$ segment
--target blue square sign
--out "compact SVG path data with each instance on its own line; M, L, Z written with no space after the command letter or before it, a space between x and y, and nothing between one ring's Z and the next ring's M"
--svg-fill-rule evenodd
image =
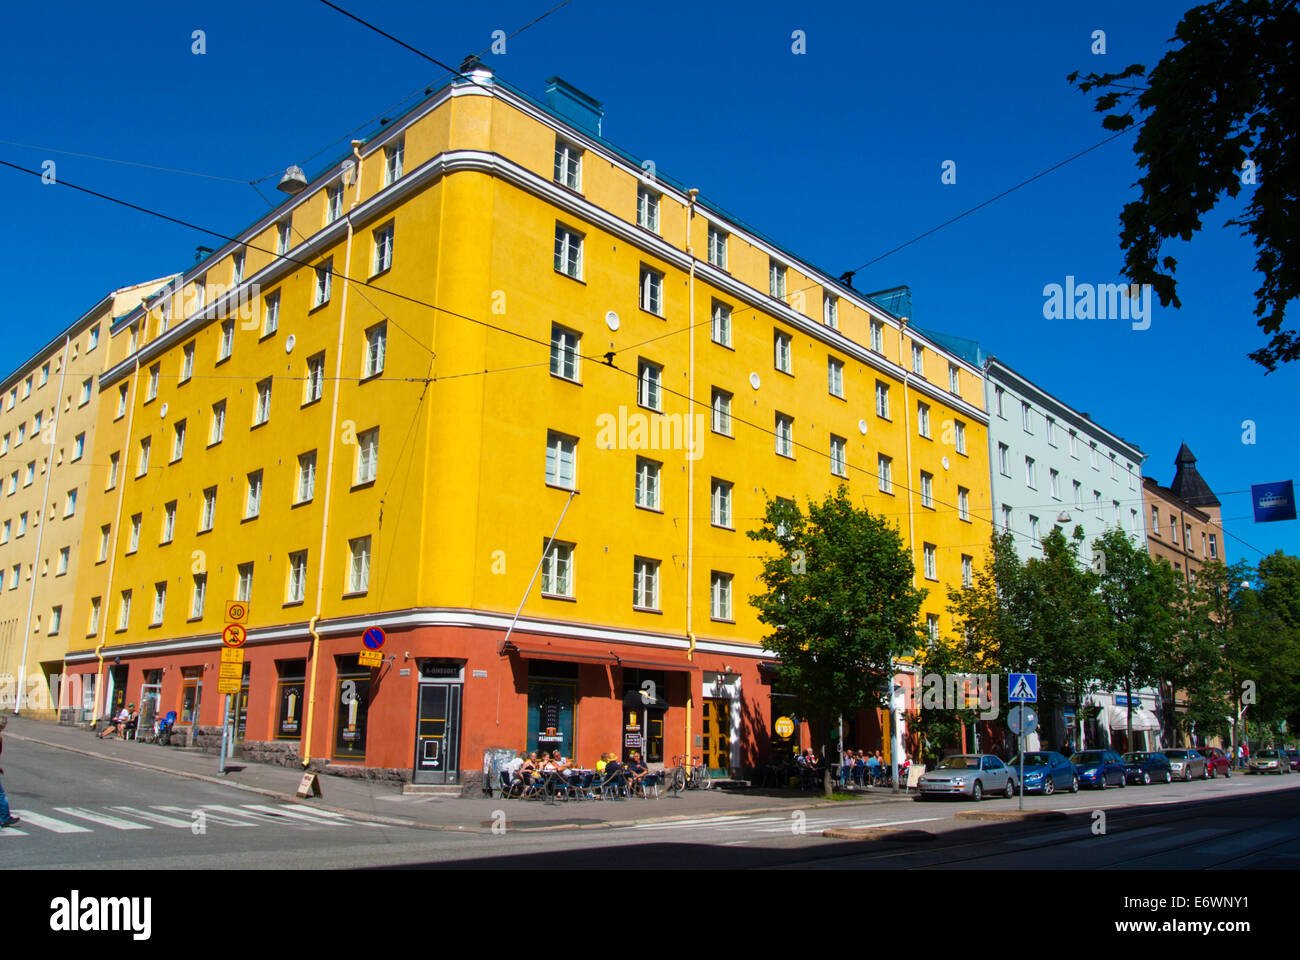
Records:
M1008 685L1008 701L1022 703L1037 702L1037 675L1024 673L1010 673Z

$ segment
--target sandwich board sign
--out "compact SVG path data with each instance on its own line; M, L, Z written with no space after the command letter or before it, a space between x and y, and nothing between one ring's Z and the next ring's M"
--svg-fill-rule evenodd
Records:
M1029 703L1037 702L1037 675L1025 673L1009 673L1008 692L1008 702Z

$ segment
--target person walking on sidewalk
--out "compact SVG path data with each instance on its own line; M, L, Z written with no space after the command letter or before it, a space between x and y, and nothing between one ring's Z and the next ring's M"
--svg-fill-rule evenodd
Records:
M16 826L20 821L20 817L12 816L2 783L0 783L0 828ZM6 716L0 715L0 754L3 749L3 732L9 720ZM0 776L4 771L0 766Z

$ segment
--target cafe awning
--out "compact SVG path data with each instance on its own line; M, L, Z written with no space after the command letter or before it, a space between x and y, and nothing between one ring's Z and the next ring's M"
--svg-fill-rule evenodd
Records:
M1136 731L1157 731L1161 729L1161 723L1152 711L1134 706L1132 710L1132 729ZM1112 730L1119 731L1128 729L1128 707L1108 706L1106 710L1107 716L1107 726Z
M672 661L665 659L659 659L647 656L638 656L630 658L615 655L618 665L629 668L653 670L688 672L695 671L700 669L698 665L683 661Z
M514 654L523 659L533 659L588 663L614 664L619 661L610 651L597 648L571 644L559 644L549 641L540 640L536 641L512 640L503 643L499 651L502 656Z

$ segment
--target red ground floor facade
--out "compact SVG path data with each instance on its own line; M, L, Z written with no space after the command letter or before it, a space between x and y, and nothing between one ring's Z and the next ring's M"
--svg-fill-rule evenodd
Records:
M383 776L435 784L479 784L486 751L555 750L589 767L607 752L623 757L637 749L653 765L674 765L680 755L700 756L716 775L738 776L807 736L804 729L785 742L771 733L783 702L771 696L772 671L758 646L680 641L556 624L522 624L508 635L498 617L461 612L455 616L408 611L380 618L387 637L381 667L358 666L364 630L376 624L321 624L316 642L306 626L252 632L246 645L242 689L232 700L237 740L244 755L253 759L310 760L367 769ZM86 705L95 717L105 717L127 703L140 708L143 728L174 710L182 736L221 726L227 699L217 692L222 650L218 637L180 639L67 654L62 707Z

